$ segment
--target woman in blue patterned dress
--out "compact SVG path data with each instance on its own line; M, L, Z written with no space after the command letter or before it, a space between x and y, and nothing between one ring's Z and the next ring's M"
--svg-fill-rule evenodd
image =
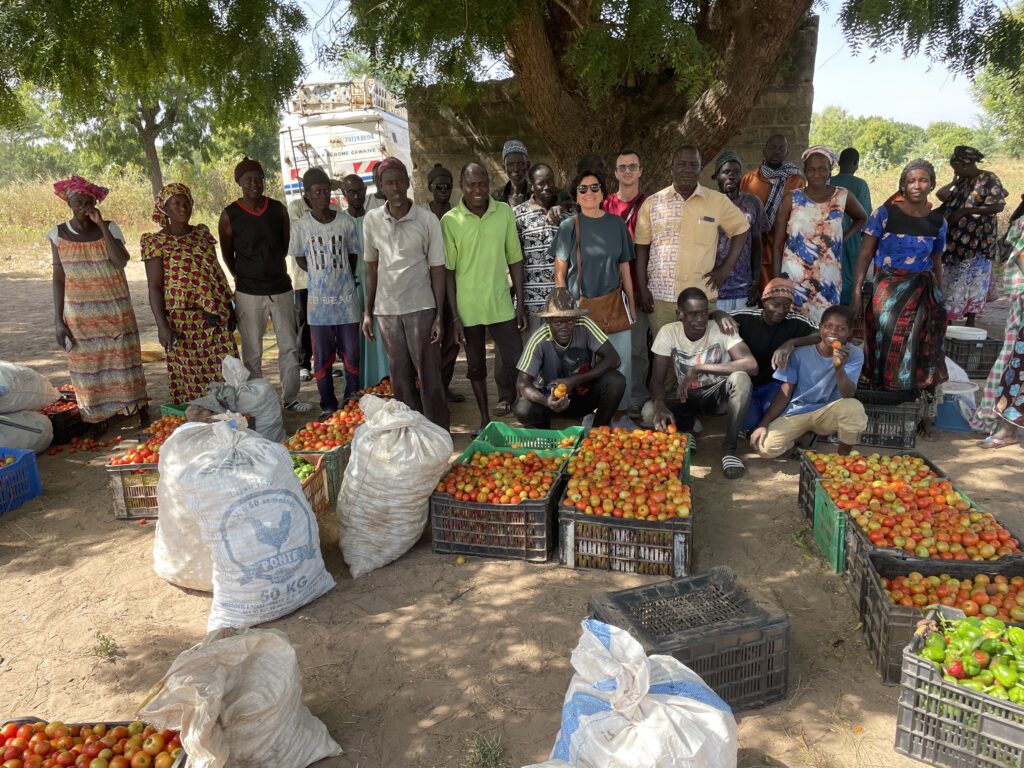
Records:
M791 191L784 197L775 220L773 236L773 263L774 277L786 277L797 285L793 310L817 324L827 307L839 303L842 289L842 247L844 241L861 230L867 219L867 214L855 197L844 188L832 186L828 183L837 158L833 150L823 145L815 145L802 154L807 187ZM844 213L850 217L852 224L844 231L842 222Z
M861 287L870 262L874 262L874 292L866 313L865 363L863 376L877 389L925 393L924 432L932 435L935 387L947 378L943 345L946 326L946 313L939 288L942 277L942 254L946 244L947 224L941 213L930 208L928 198L936 183L934 166L920 159L907 164L899 177L900 201L887 203L874 211L863 231L862 246L855 269L851 309L858 314L861 306Z

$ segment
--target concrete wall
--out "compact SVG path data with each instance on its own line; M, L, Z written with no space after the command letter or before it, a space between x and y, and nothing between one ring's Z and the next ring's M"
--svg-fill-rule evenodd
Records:
M459 197L457 181L459 170L468 160L479 160L489 169L495 188L506 179L500 165L500 153L504 141L515 136L529 148L531 161L551 160L550 152L523 107L516 82L510 79L483 84L483 97L465 109L459 111L432 103L429 89L410 99L409 116L413 163L413 192L417 201L427 201L426 174L438 161L454 173L456 181L454 200ZM760 95L744 128L727 147L741 155L745 169L760 162L762 146L770 135L780 132L790 137L790 159L797 162L801 151L807 146L813 99L813 79L818 30L818 16L811 16L796 33L775 79Z

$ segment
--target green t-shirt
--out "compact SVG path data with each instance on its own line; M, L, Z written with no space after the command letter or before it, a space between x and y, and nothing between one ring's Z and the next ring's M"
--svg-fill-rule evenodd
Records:
M442 217L441 224L446 253L445 268L455 273L458 313L463 326L488 325L507 321L516 317L508 286L508 266L523 260L512 209L506 204L491 199L483 216L475 215L461 202Z

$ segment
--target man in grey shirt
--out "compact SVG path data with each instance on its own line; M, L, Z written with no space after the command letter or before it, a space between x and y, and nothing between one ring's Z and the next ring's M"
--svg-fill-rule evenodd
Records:
M408 197L409 179L407 169L397 158L389 157L379 164L380 186L386 200L385 204L368 212L364 218L363 231L365 307L362 326L364 335L373 341L373 316L377 319L390 362L393 391L398 399L421 412L436 425L449 429L450 417L441 370L440 348L443 337L443 312L445 288L445 250L441 227L435 215L414 204Z

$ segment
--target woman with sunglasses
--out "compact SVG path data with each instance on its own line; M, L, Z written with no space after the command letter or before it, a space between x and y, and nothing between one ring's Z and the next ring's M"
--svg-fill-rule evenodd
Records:
M580 277L577 261L582 269L583 298L596 298L620 289L624 290L630 317L636 318L636 308L629 264L634 258L633 243L626 224L620 217L606 213L601 207L607 192L603 172L595 170L582 170L572 184L572 193L579 208L579 214L562 222L551 248L555 261L555 286L568 288L577 300L581 299ZM620 363L619 369L628 384L612 420L612 428L636 429L625 413L631 400L629 383L631 375L631 331L627 329L607 336L619 355ZM577 251L577 231L579 235L579 251Z

